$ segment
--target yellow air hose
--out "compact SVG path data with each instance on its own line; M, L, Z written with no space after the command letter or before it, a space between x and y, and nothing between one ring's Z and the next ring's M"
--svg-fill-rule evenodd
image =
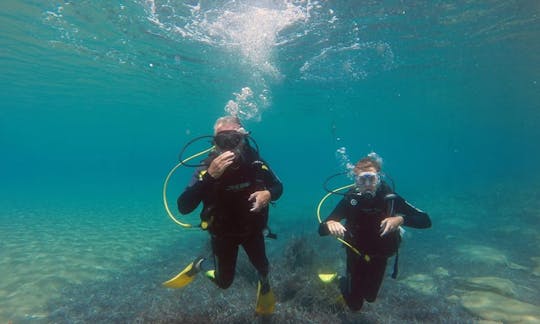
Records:
M213 146L205 150L195 154L185 159L179 163L174 167L171 170L167 176L164 182L162 194L163 194L163 201L166 212L173 222L185 228L192 228L193 225L186 223L181 222L174 216L169 208L167 198L167 189L168 183L171 177L178 168L185 163L193 159L209 152L215 148Z
M320 201L318 205L316 210L317 216L319 223L322 223L320 212L321 207L326 199L334 193L339 191L353 187L356 184L351 184L336 189L331 192L327 193ZM336 237L336 239L348 247L354 252L359 255L362 255L356 248L349 243L342 239L338 237Z

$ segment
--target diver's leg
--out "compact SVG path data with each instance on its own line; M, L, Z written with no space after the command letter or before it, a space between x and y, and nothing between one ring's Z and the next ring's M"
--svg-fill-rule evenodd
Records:
M369 302L373 302L376 298L384 277L387 262L387 258L374 258L369 261L367 269L369 270L364 274L362 281L364 281L363 286L363 294L365 299Z
M269 263L266 255L264 237L261 232L246 238L242 243L242 245L251 262L257 270L259 274L259 279L257 291L257 297L255 310L256 314L263 315L269 315L274 313L276 301L275 296L271 289L268 277L269 269Z
M234 279L238 250L238 243L232 238L226 238L213 235L212 238L212 247L214 256L215 274L214 282L221 288L226 289L231 285Z
M366 266L365 261L352 251L347 248L347 273L345 277L340 278L340 289L346 303L350 310L355 311L359 311L363 305L364 299L362 283L361 279L364 274Z
M269 271L269 263L266 254L265 246L264 237L262 233L258 233L247 238L241 243L250 261L258 272L261 279L266 279L268 275Z

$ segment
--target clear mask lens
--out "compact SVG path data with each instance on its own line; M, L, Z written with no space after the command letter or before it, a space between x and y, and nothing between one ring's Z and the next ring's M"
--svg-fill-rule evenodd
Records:
M377 188L380 182L380 177L378 173L374 172L360 172L356 177L356 184L360 189L369 188Z

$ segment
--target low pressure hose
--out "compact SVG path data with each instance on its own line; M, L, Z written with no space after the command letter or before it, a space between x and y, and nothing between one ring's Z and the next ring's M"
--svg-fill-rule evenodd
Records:
M174 216L169 208L167 198L167 191L168 183L171 177L178 168L183 165L189 161L193 159L209 152L215 148L213 146L209 148L193 155L183 160L176 165L171 170L168 174L164 182L162 193L164 206L167 213L171 220L177 224L185 228L190 228L194 227L193 225L186 223L180 221Z
M320 212L322 206L326 199L332 195L333 194L342 190L350 188L354 186L356 184L351 184L336 189L329 192L321 199L316 209L317 217L320 225L322 222ZM342 239L338 237L336 237L336 239L348 247L354 252L359 255L362 255L356 248L349 243Z

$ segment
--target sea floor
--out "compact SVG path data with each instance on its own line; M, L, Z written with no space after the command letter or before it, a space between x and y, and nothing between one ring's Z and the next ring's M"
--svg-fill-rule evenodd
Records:
M154 323L175 322L250 323L254 321L282 323L389 323L394 322L469 323L485 320L509 323L540 322L540 234L537 193L528 191L512 197L496 196L497 188L477 195L442 195L423 201L422 209L429 211L433 221L433 228L426 230L407 229L400 252L398 280L386 278L376 301L365 305L360 313L351 313L340 303L337 285L323 285L317 278L317 272L344 271L344 251L338 242L329 237L321 238L316 235L316 217L297 217L300 221L291 221L299 210L315 209L310 205L288 208L282 204L272 212L273 230L279 234L278 240L269 240L267 244L271 270L272 285L278 300L274 316L262 319L254 316L256 277L244 254L240 254L236 279L230 289L220 290L202 276L182 290L166 289L160 284L176 274L196 256L207 250L207 234L199 230L184 230L168 219L159 199L88 199L84 202L70 201L33 200L29 203L10 199L0 201L2 213L0 220L0 323ZM191 220L197 222L196 214ZM393 263L391 258L388 273Z

